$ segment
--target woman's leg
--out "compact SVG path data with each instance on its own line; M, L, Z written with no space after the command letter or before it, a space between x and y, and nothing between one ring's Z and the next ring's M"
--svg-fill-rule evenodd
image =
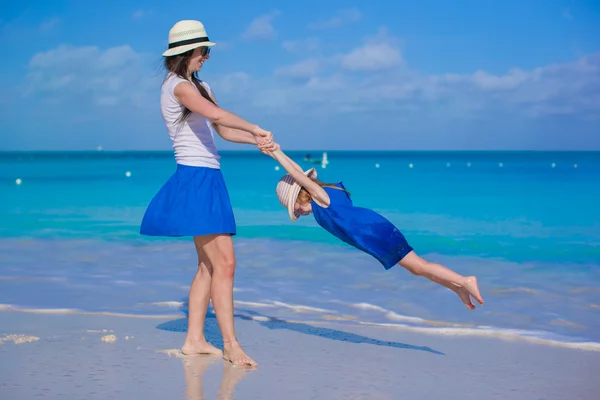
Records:
M476 276L464 277L442 265L429 262L421 258L414 251L410 251L398 264L406 269L413 274L419 276L423 276L439 284L448 288L457 293L468 309L475 309L475 305L471 302L471 296L480 304L484 303L479 291Z
M233 242L230 235L207 235L196 239L197 244L201 247L203 253L213 268L211 283L211 296L212 302L222 334L224 343L224 358L232 363L242 365L256 365L256 363L247 356L239 344L236 336L234 327L233 304L233 286L235 267L236 263Z
M222 355L222 352L207 342L204 335L204 331L205 319L210 298L210 292L213 270L213 268L199 244L200 238L194 238L198 259L198 269L190 288L188 304L188 328L186 338L181 350L185 355L206 354Z

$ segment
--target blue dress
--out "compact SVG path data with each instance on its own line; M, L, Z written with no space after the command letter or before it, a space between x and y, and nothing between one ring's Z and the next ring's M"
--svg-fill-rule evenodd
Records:
M389 221L381 215L370 209L354 206L349 196L344 191L327 187L323 187L330 199L330 205L326 208L319 206L314 200L311 202L314 218L319 225L344 242L376 258L387 270L395 265L413 250L401 232ZM341 182L334 186L345 189Z

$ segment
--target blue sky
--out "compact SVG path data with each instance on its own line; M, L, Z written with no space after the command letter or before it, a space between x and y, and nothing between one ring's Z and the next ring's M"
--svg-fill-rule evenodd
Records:
M519 0L493 1L472 0L395 2L389 1L350 2L333 0L293 2L271 1L250 2L221 0L212 2L114 1L53 1L3 2L0 6L0 46L2 50L0 108L0 150L87 150L102 146L106 150L171 149L157 103L162 78L161 54L167 44L168 30L179 19L197 19L205 23L210 39L218 43L200 74L212 87L221 106L271 131L285 149L429 149L438 150L515 149L554 150L600 149L600 1ZM244 148L238 145L219 142L221 149Z

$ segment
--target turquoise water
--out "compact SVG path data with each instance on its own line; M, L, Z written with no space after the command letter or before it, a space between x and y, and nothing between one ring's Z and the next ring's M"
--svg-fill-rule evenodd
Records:
M600 152L328 152L329 163L325 169L316 164L321 180L332 182L343 181L358 205L373 208L398 225L417 252L465 274L477 274L487 304L481 309L468 313L449 291L395 268L387 272L374 260L340 242L318 227L310 216L291 224L273 192L281 173L272 159L255 152L222 152L222 169L228 185L238 225L238 265L236 298L239 310L295 319L341 319L349 323L407 324L435 327L434 321L450 326L490 327L563 340L600 340ZM180 308L195 267L195 254L189 238L169 239L140 237L137 230L146 205L175 168L171 152L99 152L53 153L0 153L0 303L37 308L68 308L124 312L163 313L166 307ZM303 163L304 152L291 152L292 157L307 168L311 165Z

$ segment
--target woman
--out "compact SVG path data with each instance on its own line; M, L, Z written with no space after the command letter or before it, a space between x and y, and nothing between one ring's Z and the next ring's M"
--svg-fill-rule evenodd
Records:
M185 20L176 23L169 32L169 49L163 53L167 74L161 89L161 112L174 149L177 169L153 199L147 209L141 225L141 234L155 236L193 236L199 262L198 271L191 285L189 297L188 332L181 352L187 355L208 354L221 355L233 364L256 366L255 362L245 354L236 338L233 316L233 283L235 267L235 257L232 235L236 235L236 226L228 193L220 170L219 157L210 125L225 139L234 142L260 145L263 152L275 149L271 133L217 106L209 86L198 79L196 74L210 57L210 48L216 44L209 40L202 22ZM208 304L211 299L222 334L224 343L223 353L206 341L203 330Z

